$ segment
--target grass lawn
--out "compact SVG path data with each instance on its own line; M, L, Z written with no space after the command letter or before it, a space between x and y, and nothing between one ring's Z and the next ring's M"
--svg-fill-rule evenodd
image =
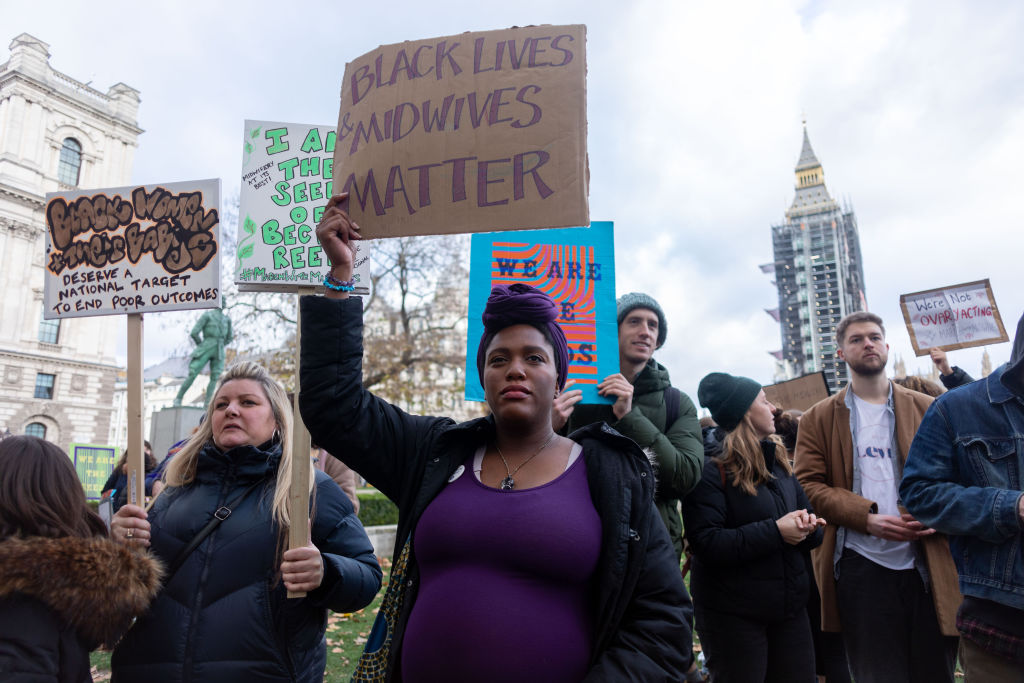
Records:
M327 650L327 662L324 681L328 683L341 683L349 681L377 613L380 602L385 592L389 578L390 559L386 558L380 563L384 571L383 585L373 602L366 608L350 614L329 613L326 636ZM106 652L93 652L91 658L93 679L97 682L110 680L110 654Z

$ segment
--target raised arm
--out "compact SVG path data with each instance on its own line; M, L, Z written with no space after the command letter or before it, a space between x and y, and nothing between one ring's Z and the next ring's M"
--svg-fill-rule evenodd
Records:
M451 423L448 419L413 416L374 396L362 387L362 299L348 297L348 292L328 289L326 296L306 296L301 299L301 378L300 407L304 421L314 441L354 469L401 507L407 495L416 488L430 444L438 430ZM351 240L358 239L358 227L350 221L343 208L347 195L333 196L316 232L332 264L332 277L339 282L351 281L354 249L349 247Z

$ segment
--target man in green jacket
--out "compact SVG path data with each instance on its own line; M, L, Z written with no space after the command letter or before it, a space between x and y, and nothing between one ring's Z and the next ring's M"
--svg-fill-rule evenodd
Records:
M612 405L577 405L583 397L580 389L565 391L556 399L553 410L553 425L557 429L567 425L569 432L591 423L603 421L638 444L651 460L658 478L656 504L674 545L677 556L682 555L682 524L678 502L699 481L703 466L703 445L695 405L687 395L671 386L668 370L653 359L653 352L664 344L668 332L664 314L656 299L641 293L628 293L617 300L620 372L606 377L598 386L599 394L616 398Z

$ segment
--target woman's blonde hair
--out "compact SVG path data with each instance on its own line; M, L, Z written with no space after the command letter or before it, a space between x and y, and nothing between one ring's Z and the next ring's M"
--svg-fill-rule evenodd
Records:
M245 379L257 382L261 387L272 408L282 451L273 496L272 515L282 532L289 527L288 496L291 482L292 444L292 433L293 424L292 407L283 388L274 380L263 366L255 362L243 361L231 365L220 377L213 399L207 407L205 417L198 429L174 457L165 472L165 481L169 487L186 486L194 481L199 453L203 447L213 439L212 426L212 417L218 395L227 382ZM315 480L315 471L311 466L309 477L309 487L312 492Z
M739 425L733 430L727 433L722 444L722 454L714 458L733 478L733 485L742 489L750 495L756 495L756 487L775 477L766 465L759 437L754 427L748 410ZM772 433L768 438L774 445L775 457L787 474L792 474L792 469L787 456L787 452L780 437Z

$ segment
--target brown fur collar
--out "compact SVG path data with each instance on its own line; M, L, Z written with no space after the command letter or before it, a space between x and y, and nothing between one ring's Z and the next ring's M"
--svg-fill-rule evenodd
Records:
M118 634L128 627L131 618L143 613L159 590L162 571L160 563L146 552L133 550L106 538L85 539L68 537L58 539L37 537L20 538L10 537L0 542L0 599L19 593L40 600L74 628L81 638L91 643L110 643Z

